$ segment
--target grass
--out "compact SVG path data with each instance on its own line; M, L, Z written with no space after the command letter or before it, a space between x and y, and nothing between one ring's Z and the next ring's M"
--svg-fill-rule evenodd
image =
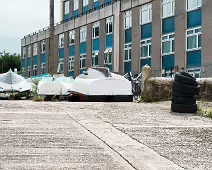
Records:
M212 119L212 108L203 109L202 104L202 102L201 102L198 108L198 113L203 116L208 117Z
M41 96L36 96L33 100L36 102L40 102L44 101L44 98L40 97Z

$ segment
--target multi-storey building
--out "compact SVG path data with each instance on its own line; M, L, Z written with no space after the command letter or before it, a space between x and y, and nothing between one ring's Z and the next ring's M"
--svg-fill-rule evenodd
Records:
M155 76L170 76L167 73L185 68L192 74L197 77L205 77L212 76L212 1L210 0L63 0L61 7L62 15L61 22L55 26L55 43L57 47L55 51L57 55L55 59L55 65L59 65L60 71L67 76L76 76L81 73L87 68L93 66L106 66L112 71L124 74L130 71L134 73L140 72L142 67L147 64L151 66ZM22 39L22 63L23 71L28 77L41 74L48 73L49 49L49 30L48 28L27 36Z

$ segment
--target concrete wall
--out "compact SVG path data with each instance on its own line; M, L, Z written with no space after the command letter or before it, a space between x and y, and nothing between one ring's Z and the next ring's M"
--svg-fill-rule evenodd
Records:
M69 75L68 69L69 61L69 55L70 57L69 52L69 32L65 32L64 35L64 75L67 76Z
M107 20L103 19L101 20L100 21L100 31L101 29L100 34L100 44L99 59L99 66L103 67L104 65L104 53L105 49L106 35L106 21Z
M37 48L38 62L37 68L38 66L37 74L40 75L41 73L41 41L38 41L37 44L38 50Z
M79 68L80 58L80 44L79 46L80 42L80 28L76 28L78 29L75 29L75 53L74 64L75 70L74 68L75 72L74 70L74 76L76 77L78 76L80 72L79 70L80 66Z
M87 27L87 33L86 48L86 66L87 68L91 66L92 62L92 24L88 24Z

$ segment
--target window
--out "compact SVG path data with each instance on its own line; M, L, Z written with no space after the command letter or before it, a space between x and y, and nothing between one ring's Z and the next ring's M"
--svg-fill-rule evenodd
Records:
M83 5L84 7L88 5L89 5L89 0L83 0Z
M41 65L41 74L44 74L45 72L45 64L43 62Z
M23 66L22 71L22 76L25 76L25 68Z
M152 20L152 4L151 3L149 4L143 5L141 8L141 18L140 16L141 20L141 24L146 24L151 22Z
M31 45L29 45L28 48L28 57L31 57Z
M74 0L74 11L77 10L78 10L79 6L79 0Z
M175 0L162 0L162 18L165 18L173 16L175 13Z
M37 76L37 65L34 65L33 68L33 75L36 76Z
M125 55L125 60L124 61L126 62L131 61L132 51L132 45L130 42L129 44L125 44L125 49L124 47Z
M113 17L110 17L106 19L106 34L112 34L113 30Z
M46 49L45 40L42 40L41 45L41 52L44 53L45 53Z
M87 32L87 28L85 27L81 27L80 30L80 42L82 42L86 41L86 38L87 34L86 36Z
M202 31L201 27L197 27L199 28L195 28L187 30L187 51L197 50L201 49L201 39Z
M106 49L104 53L104 64L107 65L112 65L112 49Z
M164 70L163 68L162 73L162 77L170 78L174 78L175 74L174 75L174 70L170 71L171 70Z
M67 13L68 15L70 10L68 9L70 9L69 6L69 0L68 0L66 1L65 2L65 16Z
M175 34L166 34L168 35L163 35L162 38L162 54L165 55L173 54L175 50Z
M145 39L147 40L142 40L141 43L141 47L140 45L141 49L141 57L142 59L146 59L151 58L152 48L152 39Z
M70 57L69 58L69 71L74 71L74 56Z
M63 48L64 46L64 34L60 34L59 37L59 48Z
M201 69L199 68L192 68L188 70L188 73L195 78L201 78Z
M58 68L58 72L61 73L65 72L64 71L64 60L62 59L60 60L59 61Z
M22 59L25 59L26 57L26 49L27 48L23 47L23 54Z
M33 55L36 56L37 54L37 43L34 43L33 48Z
M73 30L74 31L70 31L69 34L69 45L71 45L75 43L75 31Z
M99 36L99 22L97 22L93 24L93 33L92 31L93 39L100 37Z
M187 0L187 11L189 11L197 9L201 7L202 5L202 0Z
M85 69L86 67L86 54L82 54L81 56L80 54L80 69Z
M95 67L99 65L99 52L93 52L92 55L92 66Z
M31 67L29 65L27 71L28 73L28 77L31 77L30 70L31 72Z
M125 13L125 29L131 28L132 24L132 14L131 10L127 11Z

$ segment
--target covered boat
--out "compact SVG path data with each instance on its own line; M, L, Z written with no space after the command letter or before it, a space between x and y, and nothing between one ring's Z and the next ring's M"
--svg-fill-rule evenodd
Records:
M32 87L30 83L28 83L26 79L20 75L19 75L15 73L10 69L7 73L0 74L0 92L5 93L5 92L8 93L20 93L30 91L32 90Z
M65 77L64 75L53 75L53 77L44 77L39 81L38 86L38 94L44 96L49 96L49 98L53 97L54 96L63 96L67 95L68 88L69 89L71 89L74 79L69 77Z
M72 85L72 89L68 91L70 92L70 94L68 100L71 101L92 101L96 102L105 101L115 101L119 102L124 101L133 101L132 89L131 82L122 76L114 73L111 73L108 68L104 68L99 67L95 68L90 68L85 72L77 77L75 80Z

